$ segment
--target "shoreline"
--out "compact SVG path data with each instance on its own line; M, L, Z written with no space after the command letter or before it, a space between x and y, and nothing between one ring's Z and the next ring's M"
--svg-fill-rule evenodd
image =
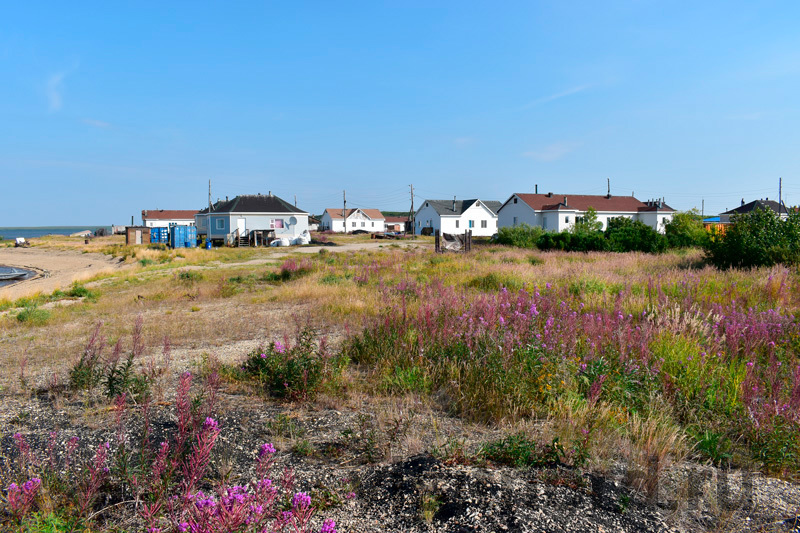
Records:
M28 270L35 272L35 276L0 287L0 299L13 300L38 293L48 294L58 289L69 287L72 283L90 278L103 272L113 272L126 266L117 259L98 253L85 253L77 251L35 248L0 248L0 265Z

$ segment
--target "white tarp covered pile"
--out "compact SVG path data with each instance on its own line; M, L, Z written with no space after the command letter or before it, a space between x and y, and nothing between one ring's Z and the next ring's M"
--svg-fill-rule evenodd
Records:
M291 245L305 245L310 244L311 240L311 236L307 230L304 230L299 236L292 240Z
M271 247L290 246L290 242L288 238L284 237L281 237L276 239L269 243Z

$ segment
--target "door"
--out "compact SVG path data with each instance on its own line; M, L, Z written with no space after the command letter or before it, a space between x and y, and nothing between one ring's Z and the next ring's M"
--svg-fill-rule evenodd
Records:
M135 244L140 245L142 244L142 231L140 230L136 230L135 233Z
M238 218L237 221L237 227L239 235L245 235L246 225L246 219L244 218Z

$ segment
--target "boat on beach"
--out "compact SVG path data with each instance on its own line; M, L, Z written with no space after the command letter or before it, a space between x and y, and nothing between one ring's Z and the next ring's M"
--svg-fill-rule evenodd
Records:
M0 281L8 281L21 279L25 277L31 273L27 271L14 268L10 268L9 270L5 271L0 271Z

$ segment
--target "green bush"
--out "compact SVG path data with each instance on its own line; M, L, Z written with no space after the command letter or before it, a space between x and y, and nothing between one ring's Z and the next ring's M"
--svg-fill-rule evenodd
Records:
M280 342L271 342L267 348L260 348L251 352L242 368L246 376L256 380L269 394L276 397L297 400L312 399L324 383L340 374L345 362L345 358L332 356L328 351L326 341L318 341L313 330L306 328L300 333L294 346L287 346Z
M685 212L678 212L674 214L671 221L667 222L664 226L666 239L670 248L683 248L704 246L707 242L709 235L703 225L702 218L696 209Z
M38 308L36 305L26 306L26 307L16 315L17 321L24 323L29 323L35 325L43 325L50 317L49 311Z
M608 250L616 252L627 252L636 251L648 253L659 253L665 251L667 247L667 240L665 236L659 233L654 229L640 221L622 217L617 217L609 220L605 235L608 242Z
M547 445L540 445L535 441L522 434L516 434L508 436L501 440L488 443L481 448L479 455L485 459L494 463L519 467L533 467L554 466L562 463L566 454L564 449L557 438Z
M524 223L518 226L499 228L496 240L497 243L524 248L535 248L539 239L545 231L537 226L531 226Z
M712 237L705 247L707 257L711 263L720 268L769 266L780 263L789 265L800 263L800 213L796 211L791 212L787 220L782 221L776 212L766 209L757 209L750 213L734 216L725 233Z

